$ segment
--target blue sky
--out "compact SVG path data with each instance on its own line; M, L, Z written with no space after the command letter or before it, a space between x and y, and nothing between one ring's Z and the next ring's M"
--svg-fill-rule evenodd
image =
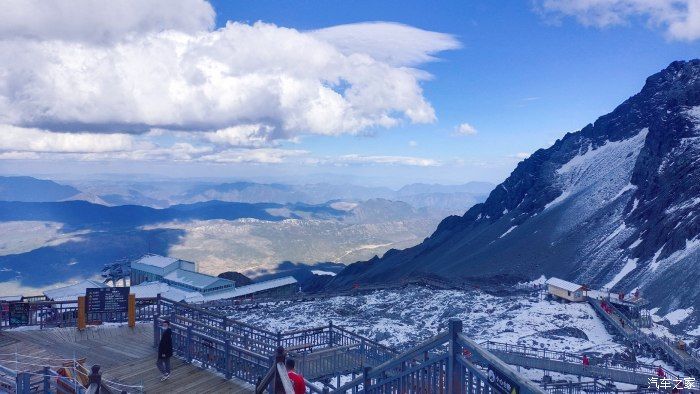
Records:
M404 117L398 124L387 127L374 125L351 132L315 133L295 132L294 138L280 138L271 147L257 146L245 149L280 149L299 152L276 163L251 161L223 163L172 161L166 159L128 160L121 156L88 160L70 151L61 166L52 165L60 154L52 151L33 156L16 152L0 160L0 172L73 176L115 172L164 175L205 176L275 180L313 179L315 174L343 174L366 182L400 184L416 181L459 183L473 180L502 181L525 155L551 144L567 132L577 130L604 114L641 89L646 77L666 67L670 62L698 57L700 45L695 36L682 36L672 30L679 23L697 24L696 15L668 16L658 10L634 9L610 22L609 10L597 10L582 0L562 3L581 3L582 7L549 6L546 2L516 1L495 2L491 1L211 1L216 17L214 30L224 28L229 20L250 24L260 21L304 32L340 25L372 21L394 22L427 31L445 33L454 37L461 45L459 49L435 51L436 61L419 63L415 68L429 72L433 77L419 82L424 98L434 110L436 119L431 122L414 122ZM154 133L149 142L164 146L176 143L181 134ZM472 135L457 135L455 128L466 122L477 130ZM87 132L93 123L87 123L80 132ZM340 164L333 158L344 157ZM404 158L424 159L413 162ZM20 122L13 126L28 127Z

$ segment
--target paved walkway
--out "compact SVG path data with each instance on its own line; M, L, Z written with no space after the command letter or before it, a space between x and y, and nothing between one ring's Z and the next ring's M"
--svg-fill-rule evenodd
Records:
M76 328L58 328L42 330L14 331L0 331L0 359L0 363L11 369L21 369L23 364L13 364L14 356L6 356L18 352L26 357L19 357L18 362L61 365L60 359L87 358L86 367L97 364L102 367L103 378L113 381L130 385L142 385L147 393L249 393L255 391L251 385L236 379L228 380L221 376L201 369L175 358L171 359L172 369L171 379L160 383L160 374L155 366L156 354L152 346L153 340L152 324L139 324L133 329L123 326L106 326L90 327L81 333ZM44 360L30 357L40 357Z

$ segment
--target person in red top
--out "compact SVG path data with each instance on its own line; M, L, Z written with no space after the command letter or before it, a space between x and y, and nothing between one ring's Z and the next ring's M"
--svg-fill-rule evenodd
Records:
M304 394L306 391L306 385L303 376L295 372L295 361L292 359L287 359L285 363L286 368L288 372L288 376L291 381L293 385L294 393L297 394Z
M590 364L589 358L584 354L583 357L582 362L584 366L589 366Z
M660 365L657 370L657 376L661 378L665 378L665 374L664 370Z

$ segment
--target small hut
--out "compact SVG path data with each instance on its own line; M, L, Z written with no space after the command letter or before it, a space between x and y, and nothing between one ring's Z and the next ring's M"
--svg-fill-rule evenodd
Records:
M585 293L586 289L585 286L566 281L558 278L551 278L546 281L548 287L548 291L553 297L573 302L583 302L587 299Z

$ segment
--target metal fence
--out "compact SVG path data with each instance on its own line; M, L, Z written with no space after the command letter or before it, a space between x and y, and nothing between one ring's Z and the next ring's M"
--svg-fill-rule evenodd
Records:
M462 334L462 322L453 318L449 323L449 331L438 335L418 346L374 368L369 367L365 369L362 376L338 388L335 392L392 393L487 393L516 392L524 394L535 393L544 393L541 389L517 373L510 367Z
M0 329L25 326L54 327L76 327L78 322L78 301L52 301L18 302L0 303ZM156 311L157 305L157 297L149 298L136 298L136 321L151 321ZM127 322L128 317L126 312L115 313L111 312L86 312L86 321L90 324L97 324L105 322ZM10 313L11 308L17 308L15 304L21 304L24 313L20 315Z

